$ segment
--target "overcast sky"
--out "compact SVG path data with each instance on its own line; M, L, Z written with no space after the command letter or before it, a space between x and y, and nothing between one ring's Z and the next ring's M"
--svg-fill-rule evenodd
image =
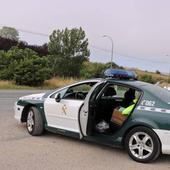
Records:
M11 26L20 29L49 34L55 29L62 29L66 27L70 28L77 27L83 27L89 39L91 54L90 59L91 61L106 62L110 61L110 55L109 51L111 48L111 44L109 40L101 36L106 34L112 37L114 44L114 61L120 65L132 67L138 67L145 70L153 70L151 71L159 70L163 72L169 72L170 66L170 0L28 0L0 0L1 4L0 9L0 26ZM39 36L20 32L21 41L22 39L32 44L42 44L48 41L48 37Z

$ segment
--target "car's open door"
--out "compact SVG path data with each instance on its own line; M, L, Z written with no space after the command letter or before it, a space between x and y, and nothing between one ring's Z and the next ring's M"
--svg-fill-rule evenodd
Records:
M93 93L95 93L96 89L98 89L100 85L101 85L105 82L103 81L101 82L99 82L94 85L90 90L85 99L84 102L81 107L79 112L79 116L78 118L79 122L80 134L80 138L84 137L82 136L87 136L87 129L89 114L89 104L90 104L89 102Z

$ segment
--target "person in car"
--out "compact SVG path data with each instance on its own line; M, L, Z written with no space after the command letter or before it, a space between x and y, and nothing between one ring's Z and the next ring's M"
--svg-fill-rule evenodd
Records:
M125 92L123 101L121 105L123 107L127 107L132 103L135 98L135 90L134 89L130 89Z
M121 109L123 108L119 109L120 112L122 109L122 115L127 116L130 114L135 106L136 102L137 104L138 99L134 99L132 103L130 104L132 105L130 105L126 108Z
M116 129L120 126L122 125L129 115L133 110L138 100L137 98L132 101L134 102L131 102L131 104L125 108L123 107L118 108L114 109L114 111L111 118L111 127L112 129Z

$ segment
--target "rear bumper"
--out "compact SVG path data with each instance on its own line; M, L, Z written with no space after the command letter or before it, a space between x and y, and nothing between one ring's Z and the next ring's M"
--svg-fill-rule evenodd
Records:
M158 136L161 142L162 148L162 153L165 154L170 154L170 130L163 130L157 129L153 129Z
M14 116L17 121L21 122L21 118L24 107L23 106L17 105L17 101L14 106Z

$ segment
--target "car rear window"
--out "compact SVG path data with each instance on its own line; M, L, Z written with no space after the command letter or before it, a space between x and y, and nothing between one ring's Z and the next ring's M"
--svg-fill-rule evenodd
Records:
M148 85L144 87L147 91L152 93L153 95L154 93L154 96L160 99L164 102L170 104L170 91L167 90L158 86L149 84Z

